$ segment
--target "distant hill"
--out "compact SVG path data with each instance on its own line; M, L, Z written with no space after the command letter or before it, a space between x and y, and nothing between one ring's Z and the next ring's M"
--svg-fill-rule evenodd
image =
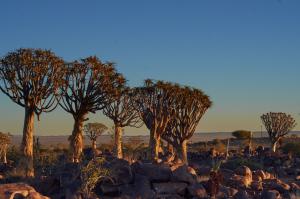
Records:
M218 132L216 133L195 133L191 140L189 141L193 142L206 141L210 141L214 139L222 139L231 138L231 132ZM66 145L68 144L68 139L69 135L63 135L59 136L38 136L42 145L47 146L55 145L59 144ZM111 142L111 136L109 135L103 135L98 138L97 142L98 144ZM12 142L15 145L20 145L22 140L22 136L20 135L13 135ZM147 143L149 139L149 135L144 135L142 136L137 136L139 137L146 143ZM261 132L254 132L253 135L255 137L261 137ZM297 134L300 138L300 131L295 131L290 133L290 135L295 134ZM84 139L84 141L85 145L91 144L90 143L89 139ZM124 142L126 142L129 138L134 136L124 136ZM263 131L262 137L267 137L267 133Z

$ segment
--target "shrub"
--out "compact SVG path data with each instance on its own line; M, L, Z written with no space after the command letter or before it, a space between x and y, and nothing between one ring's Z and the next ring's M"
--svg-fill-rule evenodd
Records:
M84 194L89 198L92 192L96 185L100 180L101 178L105 178L109 176L109 170L104 168L103 166L104 160L103 158L97 158L87 162L83 162L81 166L81 183L82 181L81 189Z
M213 147L214 149L220 153L222 153L226 152L226 145L222 142L223 141L219 139L215 139L212 141Z
M232 136L233 136L238 139L250 139L251 137L251 131L241 130L236 131L232 132Z
M285 144L282 148L283 152L288 153L290 153L294 155L300 155L300 143L289 143Z

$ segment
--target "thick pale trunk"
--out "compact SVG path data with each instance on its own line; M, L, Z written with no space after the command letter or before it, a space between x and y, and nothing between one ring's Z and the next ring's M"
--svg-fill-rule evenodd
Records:
M123 158L122 143L122 129L123 131L122 127L117 127L119 126L115 125L115 144L114 148L115 148L114 150L117 157L117 158L121 159Z
M178 149L178 154L179 158L184 164L188 164L187 153L187 140L184 140L181 144Z
M3 163L6 164L7 164L7 144L4 145L3 158Z
M276 152L277 146L278 141L272 141L271 143L271 147L273 152Z
M25 109L25 116L23 130L22 149L22 151L26 161L26 176L29 177L34 177L33 157L33 141L34 121L34 112L32 109L26 108Z
M75 119L72 133L70 141L70 147L72 154L72 162L77 163L81 160L80 159L83 149L83 130L84 116L86 115L83 115L76 118Z
M92 140L92 148L94 152L95 150L96 152L97 148L96 140Z
M157 132L156 133L156 128L154 128L150 130L150 138L149 142L150 152L150 156L152 157L150 157L153 162L157 162L159 158L160 143L160 139L161 139Z

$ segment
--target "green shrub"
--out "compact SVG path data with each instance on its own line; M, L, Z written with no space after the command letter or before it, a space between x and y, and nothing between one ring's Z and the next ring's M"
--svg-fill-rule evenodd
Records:
M109 175L109 170L104 168L103 166L104 160L103 158L97 158L87 162L83 162L81 166L81 179L82 183L81 188L82 192L89 198L92 192L92 191L101 178L107 178Z
M288 153L290 153L294 155L300 155L300 143L289 143L285 144L282 148L283 152Z
M251 137L251 131L241 130L236 131L232 132L232 136L233 136L238 139L250 139Z

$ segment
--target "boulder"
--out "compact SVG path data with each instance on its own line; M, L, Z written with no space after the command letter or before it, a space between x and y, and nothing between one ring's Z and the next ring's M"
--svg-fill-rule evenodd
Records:
M263 181L263 185L264 189L272 190L276 190L280 192L282 194L290 190L290 186L287 184L278 179L268 179Z
M264 189L263 188L262 181L253 181L251 184L251 188L256 191L260 191Z
M133 173L145 176L152 182L166 182L170 180L172 173L170 167L166 165L158 164L145 164L138 162L136 162L132 164L131 167Z
M275 190L263 190L261 194L261 197L259 198L264 199L280 199L281 197L279 192Z
M133 190L136 197L137 198L149 199L153 199L155 194L153 190L151 188L151 184L147 177L142 175L136 174L134 179Z
M253 172L253 180L260 181L266 179L267 179L266 176L265 172L262 170L257 170Z
M1 184L0 187L0 198L3 199L13 199L16 195L21 196L25 198L25 197L29 199L49 199L49 198L40 194L32 187L24 183L12 183L8 184Z
M176 182L184 182L189 184L193 184L197 183L197 176L195 171L191 168L185 165L179 167L173 171L171 179L171 181Z
M124 184L128 184L132 182L133 180L133 174L130 166L128 161L121 159L114 159L107 165L112 172L111 173L111 178L113 178L116 184L120 185Z
M155 197L155 199L183 199L185 198L177 194L157 194Z
M248 177L252 179L252 172L249 167L245 166L242 166L238 167L235 171L236 174L243 176L250 176Z
M201 184L197 183L198 184L194 184L190 185L187 187L188 195L192 197L199 198L207 198L208 196L206 190Z
M158 194L175 194L184 195L187 187L187 184L182 182L165 182L161 183L154 183L152 184L154 191Z
M245 190L241 190L237 192L233 197L233 199L249 199L252 197L249 197L249 195Z

